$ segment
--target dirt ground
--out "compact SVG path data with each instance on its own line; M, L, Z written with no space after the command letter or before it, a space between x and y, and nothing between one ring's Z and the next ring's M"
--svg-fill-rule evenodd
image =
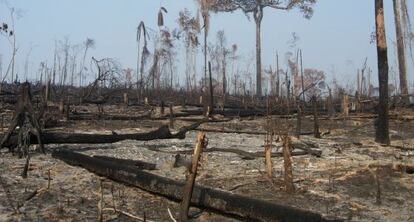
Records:
M414 136L413 121L402 117L412 117L414 113L410 111L398 112L401 119L395 118L390 121L392 146L381 146L374 142L373 118L363 118L353 115L346 120L338 118L333 119L321 118L322 139L317 139L310 135L301 136L300 140L318 144L318 148L322 150L322 157L307 155L293 157L294 180L296 188L295 194L287 194L283 189L283 157L274 157L274 181L269 181L264 175L265 167L263 158L246 160L234 153L216 152L203 153L197 183L247 196L318 212L330 218L340 218L350 221L414 221L414 175L392 167L398 165L414 165L414 150L404 148L414 148ZM68 165L47 155L32 153L28 178L24 180L20 175L25 162L2 149L0 156L0 174L1 178L0 197L0 221L96 221L98 217L98 206L102 181L103 204L105 209L103 217L105 221L140 221L122 213L115 213L113 209L143 218L145 214L147 221L171 221L168 211L177 219L179 204L151 194L134 187L129 187L97 176L81 168ZM189 150L194 147L197 131L190 131L185 140L124 141L112 144L88 145L67 145L69 149L89 155L103 155L120 158L141 160L156 163L158 168L151 173L183 181L187 170L183 167L173 169L174 155L168 151ZM169 121L74 121L53 130L66 132L107 133L147 132ZM208 148L235 148L249 152L264 151L264 135L207 132ZM252 118L242 119L236 118L228 122L203 124L202 128L219 130L262 131L269 121L265 118ZM192 221L239 221L233 218L191 208ZM284 119L273 117L276 126L281 130L289 130L293 135L296 119ZM314 127L311 116L304 118L303 132L311 132ZM175 129L190 124L188 121L176 120ZM274 142L273 151L281 150L281 142ZM26 200L37 190L37 194L32 199ZM55 149L57 145L48 145L47 149ZM166 152L157 152L154 148L159 149ZM51 180L48 189L49 173Z

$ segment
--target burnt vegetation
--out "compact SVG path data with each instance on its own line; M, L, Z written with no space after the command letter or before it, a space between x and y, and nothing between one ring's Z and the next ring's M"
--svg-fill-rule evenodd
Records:
M16 56L19 52L16 37L20 34L15 21L21 17L19 10L9 7L9 17L0 17L0 40L8 43L10 59L0 54L1 141L0 146L0 219L6 221L306 221L409 221L414 219L414 158L414 131L411 126L414 120L414 94L410 91L409 62L414 62L412 45L414 40L407 0L393 0L392 10L385 10L383 0L374 0L375 17L369 18L376 26L371 38L377 49L377 58L366 57L350 79L355 79L355 86L344 85L328 78L330 72L304 65L303 51L299 45L301 37L295 32L287 42L289 51L274 53L274 63L264 65L262 59L262 22L265 18L264 12L298 11L305 19L312 19L317 2L313 0L196 0L197 10L182 9L174 19L167 7L160 6L154 13L155 28L142 21L136 25L134 68L124 67L120 61L111 57L97 57L94 50L100 43L89 37L80 43L73 43L68 37L54 41L53 60L43 60L36 71L30 68L30 52L25 58L23 72L16 72ZM255 27L255 47L234 44L225 29L211 34L211 16L237 11L243 12ZM396 66L391 69L388 56L390 35L395 35ZM383 13L393 14L394 30L385 30L386 18ZM246 47L254 49L254 58L245 58L239 50ZM369 67L367 60L376 60L377 67ZM176 21L174 27L167 27L167 19ZM183 55L184 62L178 63L177 55ZM390 79L390 70L394 71L395 80ZM378 73L378 84L373 80ZM3 61L8 60L4 70Z

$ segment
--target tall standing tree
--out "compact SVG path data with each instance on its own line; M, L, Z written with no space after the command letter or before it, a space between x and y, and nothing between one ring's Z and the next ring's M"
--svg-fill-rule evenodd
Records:
M95 41L93 39L89 38L87 38L83 44L84 50L84 52L82 62L79 73L79 87L81 87L82 86L83 72L86 68L85 66L85 62L88 50L95 47Z
M192 87L191 88L192 83L194 88L196 87L196 62L197 48L199 44L198 35L200 31L200 27L199 20L195 17L193 17L188 9L185 9L179 13L179 17L177 21L179 25L182 32L184 32L184 37L183 39L185 47L186 53L186 71L185 69L187 91L191 91Z
M295 8L299 8L304 15L304 17L309 19L313 14L313 10L312 6L316 3L316 0L215 0L210 6L211 10L218 12L230 12L241 9L245 14L253 14L256 26L256 92L257 96L262 96L262 72L261 49L261 23L263 18L264 12L264 8L268 7L279 10L290 10Z
M204 82L204 86L207 87L207 70L208 66L207 61L207 42L209 29L210 21L210 17L209 10L214 1L218 1L216 0L197 0L199 4L200 11L203 19L204 39Z
M376 142L384 144L390 144L389 132L388 111L388 70L387 45L385 28L384 19L384 13L383 0L375 0L375 11L376 35L376 39L378 59L378 67L379 89L378 119L376 121L376 139L375 137Z
M142 90L144 86L144 82L143 75L145 62L149 55L150 54L148 48L148 43L147 39L149 39L149 35L146 28L145 24L142 20L137 28L136 39L138 47L137 60L137 71L136 69L137 77L137 91L140 97L142 94ZM141 51L141 38L143 38L143 44L142 53Z
M400 88L403 101L404 104L407 105L409 104L408 87L407 81L406 68L405 51L404 36L402 28L400 10L401 12L400 1L401 0L393 0L394 16L396 30L398 58L399 72Z
M227 58L231 52L231 50L227 48L226 43L227 45L227 42L224 30L221 30L217 32L217 40L218 48L220 56L221 62L220 66L221 70L222 78L222 91L224 99L225 102L227 91L227 77L226 73L227 63Z
M414 54L413 50L414 38L414 34L409 13L407 0L401 0L401 6L400 4L401 10L402 15L401 13L402 24L404 35L405 42L406 46L409 50L412 61L414 64Z

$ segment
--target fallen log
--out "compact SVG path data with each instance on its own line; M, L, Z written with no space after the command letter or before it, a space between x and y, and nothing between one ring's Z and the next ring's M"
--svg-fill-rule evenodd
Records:
M105 156L95 155L92 157L99 159L112 162L117 164L131 166L135 167L136 169L145 170L155 170L156 168L156 164L152 163L144 162L145 161L126 159L122 159L111 157Z
M194 188L190 204L199 208L206 209L220 213L244 218L248 220L259 221L284 221L288 222L305 221L333 221L325 218L320 214L272 202L255 199L215 189L209 187L196 185ZM182 189L185 183L138 170L131 170L130 168L103 160L62 149L53 150L52 157L59 159L71 165L82 167L96 174L118 182L137 187L146 191L163 196L175 201L182 201Z
M228 130L222 129L224 130L218 129L210 129L202 128L198 128L196 129L202 131L206 132L223 133L230 134L234 133L235 134L239 134L256 135L267 135L267 132L263 131L253 131L235 130ZM312 132L303 132L299 135L311 135L314 133Z
M205 153L217 152L232 153L239 155L241 159L248 160L253 160L259 158L264 158L266 154L262 151L256 152L250 152L238 149L232 148L219 148L213 147L203 150L204 154ZM192 154L193 150L188 150L168 151L164 150L154 147L147 148L152 151L165 153L174 154L184 154L188 155ZM293 153L292 151L292 156L300 156L309 154L309 152L305 151L294 151ZM282 157L284 153L278 152L272 152L272 157Z
M151 113L149 112L147 112L143 114L138 116L118 115L98 114L72 114L70 115L69 120L77 121L94 120L108 120L133 121L138 120L151 119Z
M201 121L193 124L189 126L182 127L177 133L172 133L167 125L164 125L157 129L156 130L145 133L119 134L114 133L112 134L96 134L74 133L60 133L44 132L42 135L43 144L95 144L110 143L114 143L125 140L135 140L146 141L160 139L185 139L186 134L188 131L193 130L199 126L203 123L208 122L208 118ZM17 142L17 136L13 135L3 147L7 147L14 146ZM31 135L30 140L31 144L37 144L37 138L33 135Z
M265 114L264 112L260 112L252 110L243 110L245 109L239 110L233 110L230 109L226 110L214 110L214 114L217 115L221 115L226 117L235 116L243 117L258 116L264 116ZM182 112L188 115L203 115L203 110L183 110Z

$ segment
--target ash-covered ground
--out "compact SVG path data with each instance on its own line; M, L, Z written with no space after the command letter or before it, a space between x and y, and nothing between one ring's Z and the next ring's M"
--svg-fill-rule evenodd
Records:
M297 192L288 195L283 189L283 157L273 157L274 180L270 181L265 175L264 157L247 160L234 153L222 152L209 152L202 155L201 165L196 183L255 198L288 205L321 213L330 218L340 218L350 221L414 221L414 175L392 166L399 165L414 165L414 150L405 148L414 148L414 132L411 120L394 118L390 121L392 146L381 146L374 142L373 119L351 116L346 120L339 118L331 119L322 117L320 124L323 135L322 139L317 139L310 135L301 136L300 140L315 144L322 150L322 157L307 155L293 157L294 180ZM104 221L140 221L120 213L114 213L113 208L152 221L171 221L168 210L177 218L180 204L146 192L134 187L129 187L97 176L81 168L70 166L63 162L53 158L50 154L44 155L33 152L30 164L28 179L23 179L20 175L25 162L2 149L0 158L0 172L2 185L0 189L0 221L97 221L101 180L104 205ZM112 144L88 145L67 145L68 149L90 155L102 155L120 158L140 160L157 164L157 169L151 173L178 180L184 180L186 173L185 167L174 168L175 151L194 149L197 131L190 131L184 140L173 139L169 140L137 141L128 140ZM147 132L169 122L144 120L142 121L85 121L69 122L67 126L53 129L58 132L115 133ZM230 148L251 152L264 151L265 135L207 132L208 148ZM236 119L227 122L202 124L201 128L206 129L263 132L269 119L264 118ZM199 209L191 208L192 221L238 221L238 220ZM295 119L286 120L273 117L275 125L284 130L294 134ZM312 117L304 118L303 132L313 131ZM175 129L190 124L188 121L176 120ZM274 152L280 150L282 143L274 141L273 146ZM47 145L48 149L53 150L61 145ZM49 190L48 185L49 171L51 180ZM37 190L33 198L26 200ZM406 112L404 116L409 116L411 112Z

